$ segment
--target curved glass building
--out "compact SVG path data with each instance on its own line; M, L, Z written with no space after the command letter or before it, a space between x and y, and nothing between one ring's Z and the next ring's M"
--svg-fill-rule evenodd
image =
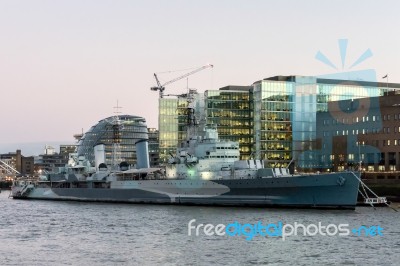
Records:
M136 116L126 115L119 115L118 124L115 116L106 118L100 121L87 132L83 136L79 141L77 152L79 156L85 156L94 166L94 146L101 144L105 144L105 149L106 165L113 165L113 159L115 164L125 160L128 164L135 165L137 159L136 154L135 143L140 140L144 139L148 139L148 135L146 121L144 118ZM119 146L118 150L118 154L113 156L114 144L115 142Z

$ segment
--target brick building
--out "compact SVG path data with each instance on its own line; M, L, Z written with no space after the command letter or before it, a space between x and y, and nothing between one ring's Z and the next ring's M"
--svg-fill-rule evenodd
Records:
M383 96L367 98L355 100L347 100L332 102L328 103L328 112L317 113L317 129L318 149L315 154L319 159L319 166L321 171L341 171L349 169L358 169L360 164L365 179L380 180L400 180L400 95L396 92L390 92Z

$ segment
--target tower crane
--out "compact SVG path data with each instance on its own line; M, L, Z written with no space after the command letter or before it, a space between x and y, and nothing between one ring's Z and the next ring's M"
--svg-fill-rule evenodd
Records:
M154 76L156 80L157 84L157 86L151 88L152 91L159 91L160 98L163 98L164 94L165 86L172 83L182 79L198 72L208 68L213 68L213 65L211 64L207 64L181 76L173 79L164 83L165 84L161 84L156 73L154 73Z

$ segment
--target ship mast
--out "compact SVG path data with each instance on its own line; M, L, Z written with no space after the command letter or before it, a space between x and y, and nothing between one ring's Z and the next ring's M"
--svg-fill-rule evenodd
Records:
M121 113L120 109L122 109L123 108L119 106L119 103L117 99L117 104L114 108L114 116L109 120L106 121L111 124L112 132L112 163L111 167L114 168L118 168L116 167L121 161L121 149L120 145L121 141L121 130L123 127L122 122L119 117Z
M186 123L187 129L187 137L186 135L187 140L190 140L190 136L196 136L197 134L197 127L199 123L198 122L195 115L196 108L195 94L197 94L196 90L190 88L186 98L188 103L187 108L187 125Z

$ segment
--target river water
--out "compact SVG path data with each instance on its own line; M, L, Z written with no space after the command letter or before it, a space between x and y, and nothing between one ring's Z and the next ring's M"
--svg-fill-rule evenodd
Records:
M400 265L400 213L387 208L374 209L366 207L358 208L354 211L342 210L310 210L216 207L113 204L73 202L13 200L8 198L9 191L3 191L0 195L0 265L186 265L334 265L338 264L357 265ZM264 224L283 222L283 224L301 223L305 225L316 224L349 224L349 229L365 226L380 226L382 235L370 236L363 233L359 236L354 233L346 236L298 235L287 236L285 240L281 237L263 236L257 235L251 240L246 240L246 236L206 235L202 230L197 237L194 230L188 236L188 222L194 218L193 226L210 223L214 225L223 224L227 225L234 222L256 224L259 220Z

